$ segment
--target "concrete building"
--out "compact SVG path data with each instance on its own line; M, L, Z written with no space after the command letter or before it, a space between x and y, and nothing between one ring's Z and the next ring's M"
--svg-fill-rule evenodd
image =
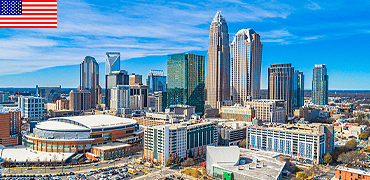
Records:
M300 108L295 110L294 113L294 117L302 118L307 121L309 120L309 108L304 106L300 107Z
M112 72L115 71L120 71L120 52L106 52L106 59L105 70L105 74L108 75Z
M315 66L313 70L312 89L312 103L316 105L327 105L328 103L328 83L329 77L327 74L327 69L325 64L324 64L315 65Z
M304 77L303 73L297 70L295 71L294 72L294 108L299 108L303 106L304 106Z
M204 112L204 87L205 69L204 65L205 61L204 56L187 53L182 53L180 54L173 54L167 56L167 71L168 75L167 92L167 106L176 105L180 104L185 105L196 106L196 113L203 114Z
M92 145L91 152L92 154L97 156L100 158L98 159L106 160L115 159L121 157L122 157L126 154L129 154L131 149L131 145L130 144L114 143L110 143L108 144L104 144L93 146Z
M246 139L246 131L247 123L244 121L234 121L230 122L222 122L218 124L218 136L219 134L218 141L218 145L223 146L237 146L239 142Z
M262 45L260 41L260 35L258 34L252 29L247 28L238 31L235 36L230 46L231 48L231 56L232 78L232 91L233 103L244 105L244 102L253 99L260 99L260 86L262 54Z
M6 92L0 91L0 103L5 103L3 102L7 103L5 102L10 102L9 96L9 92Z
M111 111L116 113L117 114L126 114L126 110L129 109L130 109L130 87L127 85L118 85L117 87L113 87L111 90L110 110Z
M158 112L164 112L167 106L167 92L165 91L157 91L159 92L154 92L155 100L155 111Z
M220 11L218 11L213 19L210 27L209 42L207 57L207 82L207 103L213 108L220 109L224 102L230 100L230 53L229 40L228 27L226 22Z
M254 100L246 102L245 105L253 107L255 114L254 118L255 117L258 119L262 120L262 122L267 123L265 122L270 122L285 123L286 117L286 108L287 106L285 101L281 100L259 99L261 100Z
M71 90L69 94L69 110L71 110L75 112L78 112L91 111L91 92L87 90Z
M142 85L142 75L136 74L133 74L129 75L129 85Z
M282 180L282 171L286 163L277 159L279 155L276 153L257 151L253 151L246 149L236 147L238 146L223 147L219 147L207 146L206 169L207 174L217 180L244 180L248 179L271 180Z
M135 120L127 118L123 118L107 115L91 115L87 116L59 117L46 120L48 121L39 122L33 130L33 133L25 135L25 141L24 143L26 147L37 151L52 152L73 153L77 152L81 153L90 152L92 147L99 144L108 143L121 140L122 138L135 137L142 139L143 134L143 130Z
M101 103L101 88L99 84L99 65L96 61L94 57L88 56L86 56L84 60L80 65L80 85L77 90L90 91L91 94L89 99L92 102L88 103L83 103L86 104L90 104L91 107L88 109L93 108L91 109L99 108Z
M168 78L164 75L163 70L151 70L148 75L148 80L147 78L146 85L150 86L149 87L149 93L153 93L161 91L166 91L167 89L167 84L166 79Z
M44 117L44 98L39 97L27 96L19 96L18 99L18 108L22 109L21 110L21 117L26 119L29 120L42 120Z
M233 106L222 106L220 110L220 115L221 119L233 119L237 121L252 122L252 120L255 116L255 111L252 106L241 106L237 104Z
M120 71L113 71L109 73L109 74L104 77L106 77L105 96L105 104L106 109L109 109L111 97L110 98L111 93L111 89L116 87L119 85L129 85L129 76L127 71L123 70L118 70Z
M291 157L294 159L304 159L309 160L317 164L321 163L321 161L325 154L333 152L334 148L334 130L333 126L319 123L314 123L310 124L283 124L279 125L275 124L266 124L262 126L255 125L247 127L246 140L247 140L246 147L247 149L251 149L274 152L280 153Z
M55 103L56 101L61 99L61 86L57 87L39 87L37 84L36 86L36 93L37 97L41 97L44 98L46 104L47 103Z
M21 113L20 109L12 110L10 110L0 107L0 125L1 129L0 134L0 145L6 146L11 146L20 145L22 144L22 140L21 127L22 126Z
M69 100L65 99L60 99L62 100L57 100L56 103L56 110L69 110Z
M294 99L294 67L291 66L291 63L284 63L282 64L271 64L271 66L268 70L268 99L281 100L285 100L287 103L286 110L287 108L287 114L289 115L293 115Z
M187 122L175 124L150 126L145 129L144 136L144 159L148 161L160 163L164 167L169 157L185 159L189 157L195 158L202 157L206 156L206 149L207 145L217 145L218 140L217 123L213 121L204 121L200 122Z
M147 108L148 106L148 91L149 87L145 85L133 84L135 85L129 85L130 89L130 108L134 110L142 110Z

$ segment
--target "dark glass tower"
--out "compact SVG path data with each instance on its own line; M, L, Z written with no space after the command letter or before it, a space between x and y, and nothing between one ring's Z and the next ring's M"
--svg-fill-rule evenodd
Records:
M312 103L318 105L327 105L328 103L328 80L329 78L327 74L327 69L324 63L319 65L315 65L315 66L313 70L312 89Z
M298 71L294 71L294 107L297 108L304 106L304 77L303 72L301 72L297 70Z

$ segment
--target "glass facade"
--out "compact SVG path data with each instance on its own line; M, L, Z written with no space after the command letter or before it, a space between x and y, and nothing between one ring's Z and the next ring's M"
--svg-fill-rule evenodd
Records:
M204 56L186 53L169 55L168 54L167 63L168 80L167 87L167 106L176 105L180 104L185 105L196 106L196 113L204 114L204 87L205 69L204 64L205 60Z
M297 71L295 71L294 74L294 107L298 108L304 106L304 77L303 72Z
M148 78L146 83L149 87L149 93L152 93L160 91L166 91L166 82L167 78L168 77L164 76L163 70L151 70L149 74L148 73Z
M328 103L328 80L329 78L327 74L327 69L324 63L320 65L315 65L314 69L313 70L312 89L312 103L318 105L327 105Z

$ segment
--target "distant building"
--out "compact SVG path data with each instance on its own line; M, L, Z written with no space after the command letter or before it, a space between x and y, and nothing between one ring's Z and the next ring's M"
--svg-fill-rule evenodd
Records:
M147 108L148 106L148 86L144 85L135 84L133 85L129 85L130 89L130 108L134 110L143 110Z
M195 108L194 106L182 105L177 105L175 106L171 106L166 109L165 112L154 112L156 113L146 112L145 118L147 119L154 120L165 121L168 123L175 123L185 121L187 121L193 118L194 120Z
M101 103L101 88L99 84L99 65L96 61L94 57L88 56L86 56L84 60L80 65L80 85L77 90L90 91L91 95L91 97L89 98L91 102L89 103L91 107L89 107L94 109L99 107Z
M284 123L285 123L286 117L286 102L283 100L281 100L259 99L261 100L254 100L246 102L246 106L250 106L253 107L255 113L255 117L265 123L269 122Z
M10 102L9 96L9 92L6 92L0 91L0 103L5 103L3 102L7 103L5 102Z
M327 69L325 65L326 64L324 64L315 65L315 66L313 70L312 89L312 100L313 104L318 105L327 105L328 103L328 85L329 77L327 74Z
M130 87L127 85L118 85L118 86L111 89L111 90L110 111L115 112L118 114L126 114L126 109L130 109Z
M70 97L69 103L70 101L70 105L69 109L73 111L78 112L90 111L91 109L91 92L87 90L72 90L69 94L69 99Z
M244 180L248 179L252 180L256 179L261 180L282 180L282 171L286 164L287 163L278 159L279 155L276 153L258 151L254 151L242 148L238 148L237 146L221 147L207 146L206 169L207 174L211 176L213 179L220 180Z
M126 70L120 70L118 71L113 71L109 73L109 74L104 77L106 77L105 96L105 104L107 109L109 109L111 97L110 98L111 93L111 89L118 86L119 85L129 85L129 76Z
M147 85L149 86L149 93L154 93L160 91L166 91L166 85L167 87L166 78L168 77L164 76L163 70L151 70L148 75L148 78L146 84Z
M0 145L7 146L11 146L20 145L22 144L22 140L21 127L22 126L21 113L20 109L12 110L4 109L0 107L0 125L1 129L0 134Z
M221 109L219 108L224 105L224 101L230 101L230 52L228 27L224 17L223 16L220 11L218 11L212 21L210 28L209 39L209 43L207 57L207 103L213 108Z
M219 137L218 138L218 145L221 146L234 146L238 145L239 142L245 140L246 138L246 128L247 123L244 121L232 121L234 122L229 122L219 123L218 130Z
M129 85L143 85L142 82L142 75L136 74L132 74L130 75L129 76Z
M41 97L45 99L45 103L54 103L58 100L61 99L61 86L57 87L39 87L37 84L36 87L36 93L37 97Z
M244 102L253 99L259 99L260 97L261 70L262 52L262 45L260 39L260 35L258 34L252 29L247 28L238 31L233 40L230 46L231 48L231 54L232 80L232 91L233 103L244 105Z
M279 100L285 100L287 105L286 107L288 116L289 115L293 115L294 99L294 67L291 66L291 63L285 63L281 64L271 64L271 66L268 70L268 99Z
M60 99L62 100L57 100L56 103L56 110L69 110L69 100L65 99Z
M299 108L303 106L304 106L304 76L303 74L304 73L297 70L295 71L294 72L294 106L295 108Z
M247 143L245 148L266 151L275 152L290 156L294 159L298 159L300 158L309 160L317 164L321 163L324 156L328 153L334 152L334 127L330 124L311 123L313 124L283 124L279 125L273 124L265 124L262 126L248 126L246 136Z
M112 72L115 71L120 71L120 52L106 52L106 59L105 70L105 74L108 75Z
M222 106L220 110L220 115L221 119L233 119L236 121L252 122L252 120L255 116L255 111L252 106L241 106L235 105L233 106Z
M159 163L164 167L169 157L185 159L190 157L192 158L205 157L206 153L206 149L207 145L217 145L218 139L217 123L213 121L204 121L200 122L193 122L195 123L187 122L174 124L150 126L145 129L144 136L144 159L151 162L155 162Z
M196 107L196 112L202 114L204 113L204 85L205 69L204 65L205 61L204 56L187 53L182 53L180 54L176 54L168 55L167 60L167 70L168 74L167 91L167 106L175 105L180 104L194 106Z
M164 112L167 106L167 92L165 91L159 91L154 93L155 99L155 111L158 112Z
M21 117L26 119L29 120L42 120L44 117L44 98L39 97L27 96L19 96L18 99L18 108L22 109L21 110Z

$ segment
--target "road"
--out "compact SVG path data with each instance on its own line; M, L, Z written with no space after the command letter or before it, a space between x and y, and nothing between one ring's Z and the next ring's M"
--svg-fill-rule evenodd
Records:
M334 175L335 177L335 166L331 166L331 168L326 173L322 175L317 178L314 179L324 179L325 180L327 178L331 179Z

